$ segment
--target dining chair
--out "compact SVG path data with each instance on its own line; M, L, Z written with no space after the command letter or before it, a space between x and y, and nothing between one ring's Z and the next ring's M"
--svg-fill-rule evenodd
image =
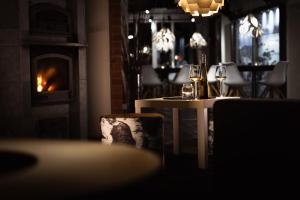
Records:
M269 94L270 99L271 98L274 98L276 94L279 98L283 99L286 98L285 89L285 88L287 81L287 75L288 61L279 61L275 66L272 72L268 73L266 77L262 80L257 82L258 84L266 86L265 87L265 88L262 92L261 97L265 97Z
M157 74L152 66L153 65L143 65L141 71L142 80L143 90L143 98L148 98L159 97L161 94L163 84L161 80L159 78L158 74Z
M224 85L228 87L227 89L226 96L240 96L245 97L246 95L243 89L245 86L249 86L250 84L251 83L245 80L244 79L238 69L236 63L232 62L225 62L221 64L226 66L226 78L224 81Z
M214 129L213 170L213 186L216 192L225 192L235 194L240 192L245 193L258 194L262 193L269 194L274 194L277 192L283 192L287 194L290 192L298 193L298 186L293 183L299 180L300 176L300 154L298 118L300 111L300 100L256 99L228 99L215 102L213 110Z
M207 78L208 86L209 96L217 96L221 95L218 93L220 93L218 88L219 86L218 87L218 82L219 82L215 77L216 67L219 65L211 65L207 73Z
M173 81L170 81L170 94L174 96L175 95L180 95L180 91L181 87L184 83L191 83L191 80L189 78L189 65L183 65L182 67L176 75Z

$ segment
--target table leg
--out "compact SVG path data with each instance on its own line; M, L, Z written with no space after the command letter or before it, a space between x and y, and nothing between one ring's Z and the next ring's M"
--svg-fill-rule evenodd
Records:
M136 103L135 104L135 113L141 113L141 106Z
M173 123L173 151L175 155L178 155L180 151L179 147L180 143L179 126L179 112L178 108L174 108L172 109L173 121L172 119Z
M200 108L197 108L197 129L198 147L198 165L200 169L206 169L208 165L208 124L207 108L202 108L204 107Z
M252 97L255 98L256 96L256 72L254 71L252 71Z

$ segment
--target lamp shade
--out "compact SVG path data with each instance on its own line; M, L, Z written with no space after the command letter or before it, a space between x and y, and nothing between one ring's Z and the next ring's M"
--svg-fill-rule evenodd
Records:
M192 16L197 16L202 15L203 17L208 16L210 16L218 12L220 8L224 6L224 0L179 0L178 5L179 6L186 12L191 13Z
M252 37L256 37L256 38L262 35L263 33L263 31L260 24L259 23L257 19L253 14L248 14L240 23L239 32L244 35L251 35Z
M163 28L158 32L157 32L153 35L152 42L154 43L157 50L167 52L170 50L172 50L174 48L175 36L170 30L169 28Z
M190 39L190 47L193 48L201 48L202 46L206 46L207 44L206 40L204 38L199 32L195 32Z

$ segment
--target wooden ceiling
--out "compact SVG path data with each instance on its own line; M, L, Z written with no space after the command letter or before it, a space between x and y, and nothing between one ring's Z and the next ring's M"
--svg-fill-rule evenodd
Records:
M147 9L149 10L153 8L174 8L178 7L176 2L178 1L176 0L128 0L128 8L130 13L135 12L142 11Z

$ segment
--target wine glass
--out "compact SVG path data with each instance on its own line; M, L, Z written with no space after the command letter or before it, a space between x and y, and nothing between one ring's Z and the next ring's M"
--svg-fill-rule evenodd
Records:
M219 83L220 90L219 88L220 92L220 97L224 97L223 94L223 82L226 78L226 66L225 66L221 64L217 66L216 65L215 78L219 81L220 85Z
M194 64L190 65L189 77L194 83L195 88L194 89L194 99L199 99L198 90L198 82L202 80L203 78L203 73L202 69L200 65L192 65Z

